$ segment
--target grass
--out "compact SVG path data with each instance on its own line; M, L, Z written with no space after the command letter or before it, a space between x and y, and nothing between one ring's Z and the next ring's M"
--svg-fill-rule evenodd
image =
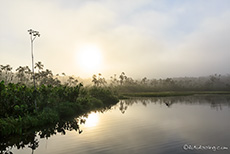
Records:
M164 92L147 92L131 93L125 93L124 92L123 97L162 97L179 96L186 96L195 95L212 94L230 94L230 91L166 91Z

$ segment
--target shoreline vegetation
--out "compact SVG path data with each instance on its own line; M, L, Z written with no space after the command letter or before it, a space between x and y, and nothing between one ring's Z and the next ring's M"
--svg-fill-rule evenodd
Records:
M230 91L183 91L185 92L181 91L163 91L161 92L147 92L131 93L125 93L121 96L124 98L137 97L164 97L179 96L183 96L200 95L214 95L212 94L217 95L230 95Z
M145 77L140 80L134 80L133 78L129 77L123 72L118 76L111 76L110 80L106 80L101 73L92 76L91 85L87 86L83 86L83 83L73 76L66 76L64 72L60 75L53 75L52 71L48 69L44 69L44 65L40 62L35 64L35 69L36 89L33 85L33 74L28 66L19 66L14 73L9 65L0 65L0 137L3 138L14 134L21 135L32 129L48 125L54 125L67 118L72 116L83 115L98 109L108 108L117 103L121 99L133 97L155 97L182 96L207 94L230 94L230 75L221 76L216 74L207 77L193 78L186 77L182 78L152 79L148 79Z
M118 99L113 93L110 89L106 88L98 87L92 87L84 88L82 84L78 84L77 86L71 87L61 85L57 86L47 86L43 85L37 88L36 90L32 87L28 87L24 85L10 83L5 85L3 81L0 84L1 99L0 102L1 103L0 107L1 112L0 113L1 118L0 121L0 136L5 136L15 134L22 134L32 128L39 127L51 124L54 124L66 118L77 115L83 115L91 111L103 108L108 107L117 103ZM36 100L37 106L36 108L34 102Z

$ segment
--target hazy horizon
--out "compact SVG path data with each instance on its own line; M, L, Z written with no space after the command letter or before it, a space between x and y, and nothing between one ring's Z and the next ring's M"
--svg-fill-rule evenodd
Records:
M230 1L226 0L220 1L216 0L204 1L200 0L188 1L177 0L173 1L167 0L119 0L115 1L109 0L55 0L51 1L37 0L23 0L19 1L13 0L9 1L3 0L0 7L0 16L1 20L0 27L0 64L4 65L9 64L15 69L19 66L31 66L30 39L27 30L32 29L39 31L42 36L35 39L34 46L35 62L41 61L45 66L45 68L51 69L55 74L64 72L68 75L73 75L83 78L91 78L93 74L101 73L104 77L108 78L114 74L120 75L123 71L128 76L138 79L143 77L152 78L183 77L187 76L196 77L217 74L227 75L229 72L230 43L227 41L230 40Z

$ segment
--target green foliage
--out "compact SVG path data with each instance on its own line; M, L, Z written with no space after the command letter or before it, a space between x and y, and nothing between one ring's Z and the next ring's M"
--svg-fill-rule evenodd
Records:
M78 104L80 105L83 112L87 112L91 110L100 108L106 105L105 104L102 100L101 100L91 96L86 96L88 97L81 97L77 99Z
M31 88L26 87L28 86L23 85L10 83L6 85L5 85L3 81L1 82L0 83L0 95L1 99L0 100L0 117L17 116L22 116L27 113L30 112L32 112L34 108L33 103L32 103L34 98L33 93L34 90Z
M61 85L56 86L48 85L44 85L38 86L36 90L32 87L29 87L23 84L12 84L14 83L5 84L3 80L0 84L0 97L1 95L0 104L0 136L4 135L15 134L21 134L28 129L35 127L41 126L58 122L60 119L78 114L82 114L101 107L112 104L117 103L118 99L114 95L108 88L97 87L87 88L83 88L83 85L81 83L75 86ZM34 101L38 102L37 103L37 111L35 108Z
M40 126L52 123L56 123L59 119L59 116L56 110L48 108L45 108L41 113L37 115L37 119L39 119L39 124Z
M4 135L17 134L21 134L27 129L34 127L42 126L48 124L56 123L59 119L58 113L54 110L48 108L40 112L35 115L27 115L23 117L19 116L18 118L9 117L0 119L0 136Z
M47 86L43 85L39 86L36 90L34 88L21 84L16 84L10 83L6 85L5 86L4 81L0 82L0 97L1 95L0 104L0 118L5 118L11 116L15 117L15 118L19 116L23 116L26 114L33 114L34 110L35 110L34 101L36 100L38 107L39 111L41 111L46 107L53 107L58 105L59 103L68 101L69 102L76 102L77 99L80 93L80 89L82 86L82 84L77 85L73 87L60 85L58 86L53 86L49 85Z
M89 94L90 96L100 100L105 104L112 104L118 102L118 99L114 94L111 89L103 87L91 87L89 90Z
M44 65L40 62L35 64L35 72L34 76L36 80L36 89L32 83L33 74L28 66L20 66L16 69L16 73L13 74L11 65L0 65L0 132L0 136L12 134L22 134L26 130L35 127L55 123L60 120L60 119L78 114L82 114L91 110L97 109L119 101L108 89L99 88L97 89L90 89L86 88L73 77L69 77L67 81L63 86L58 78L59 76L54 77L52 71L48 69L43 69ZM99 74L95 81L97 86L102 86L106 84L105 80L99 72Z
M60 103L58 107L57 106L57 110L59 114L59 115L61 118L66 117L73 115L74 115L75 111L74 109L75 109L74 105L76 104L67 102L65 103Z

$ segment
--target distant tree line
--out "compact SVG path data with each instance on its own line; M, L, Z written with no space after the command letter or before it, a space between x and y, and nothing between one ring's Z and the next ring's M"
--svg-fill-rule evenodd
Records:
M133 78L126 76L124 72L122 72L118 78L115 74L113 77L111 77L110 85L113 86L117 87L123 92L133 92L164 91L205 91L222 90L226 91L230 90L230 75L224 75L226 76L218 75L216 74L204 77L184 77L176 78L156 79L149 79L145 77L140 80L134 80Z
M94 74L91 81L94 86L99 87L111 87L122 93L127 92L140 92L163 91L210 91L219 90L226 91L230 90L230 75L224 75L216 74L208 76L202 77L183 77L177 78L155 79L148 79L146 76L139 80L134 79L126 75L124 71L119 75L115 74L108 79L105 79L101 73ZM53 75L52 71L48 69L44 69L44 65L40 62L36 62L35 65L35 77L37 85L54 85L52 86L63 84L69 86L75 86L79 83L78 79L72 76L66 76L65 73ZM0 82L2 79L6 83L20 83L28 85L32 85L32 76L33 76L32 72L28 66L20 66L16 68L16 72L12 72L12 67L9 65L0 65Z
M53 85L53 86L57 85L64 84L68 86L76 86L78 82L78 80L71 76L66 77L65 73L62 73L62 75L56 74L57 75L53 75L52 71L48 69L44 69L44 65L40 62L36 62L38 63L35 63L35 76L36 84L39 85ZM13 72L12 70L13 68L9 65L0 65L0 81L4 80L5 84L12 83L16 83L28 85L32 85L32 81L33 73L29 67L27 66L18 66L20 67L16 68L16 72ZM66 80L64 82L60 79L63 79L64 76Z
M155 79L149 79L146 77L144 77L140 80L136 80L131 77L127 76L123 71L121 74L117 76L116 74L110 77L110 80L106 81L104 77L103 78L101 74L99 74L98 79L96 75L93 76L93 80L94 85L99 86L110 86L116 88L119 92L123 93L128 92L143 92L162 91L219 91L217 90L225 91L229 91L230 89L230 75L224 75L224 76L216 74L208 76L202 77L183 77L177 78Z

